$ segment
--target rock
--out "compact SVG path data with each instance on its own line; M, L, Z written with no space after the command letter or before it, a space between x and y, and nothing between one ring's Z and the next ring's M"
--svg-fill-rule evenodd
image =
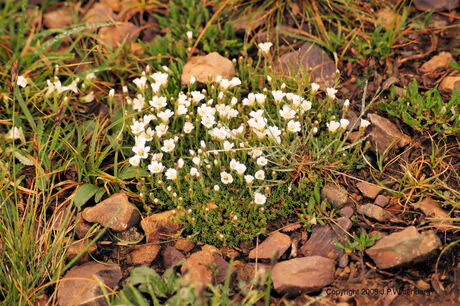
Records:
M197 82L208 84L210 77L212 81L215 81L218 75L225 79L229 80L233 78L235 74L235 70L232 61L222 56L217 52L213 52L205 56L195 56L190 58L183 68L181 79L182 85L189 85L191 76L195 77Z
M338 260L338 266L342 268L344 268L348 265L349 261L349 256L347 254L343 254Z
M69 270L59 282L57 290L57 299L59 305L92 305L96 306L103 305L108 305L105 299L99 283L96 278L100 280L104 285L110 288L117 286L122 277L121 268L115 264L103 264L94 262L90 262L79 266L75 266Z
M368 117L371 122L370 136L369 138L371 142L371 149L376 152L383 154L387 148L393 145L399 148L401 148L405 146L411 142L411 137L404 134L389 120L378 115L374 114L368 114Z
M326 52L316 45L308 42L304 43L298 50L285 54L274 62L274 68L276 72L295 77L305 77L305 74L309 74L310 78L310 82L316 82L325 88L334 86L336 77L336 65L330 58Z
M191 241L187 239L181 238L179 238L176 242L174 246L177 249L184 252L188 252L192 250L195 246L195 244Z
M208 252L214 255L217 254L221 254L219 250L219 249L212 245L207 244L202 246L202 251Z
M352 214L353 216L354 211L352 207L351 206L347 206L343 208L342 209L340 213L340 215L344 217L351 218Z
M309 293L317 291L330 284L334 280L335 264L333 260L319 256L310 256L308 257L296 258L278 263L273 267L272 276L272 282L276 291L281 294L287 294L290 296L295 296L304 293Z
M222 255L226 258L229 259L236 258L240 255L238 251L237 251L232 248L226 247L222 247L221 250Z
M84 16L84 21L87 23L102 23L114 21L117 21L117 17L114 13L110 6L104 3L95 3L87 12Z
M232 24L234 31L238 32L240 31L247 32L252 30L260 26L265 24L266 20L266 15L263 10L255 10L257 11L252 11L247 14L241 14L240 16L233 20Z
M173 247L169 246L167 246L163 253L163 264L165 269L167 269L180 261L185 259L185 257L183 254Z
M43 15L43 23L48 29L63 28L69 26L73 24L73 15L75 11L73 7L71 6L64 6L62 7L57 9L46 13Z
M173 223L174 218L174 214L172 210L160 213L144 218L141 222L141 226L145 233L147 242L158 242L162 238L169 239L173 235L177 234L179 228L178 224Z
M124 3L123 2L123 0L100 0L100 3L106 5L112 9L114 11L118 12L121 10L122 6L122 4L126 4L125 5L128 9L131 4L130 1L124 1Z
M239 270L237 277L238 281L243 281L247 283L254 279L258 279L259 280L264 279L268 272L272 270L273 266L271 265L260 263L248 263L243 267L244 268Z
M72 243L68 250L67 257L68 261L73 259L84 250L91 241L85 240L77 240ZM81 264L89 261L90 257L90 254L94 254L97 250L97 245L94 243L76 262L76 264Z
M336 220L337 224L318 226L314 227L310 239L300 248L300 252L305 256L309 256L316 255L329 258L336 259L343 255L344 251L336 246L337 242L344 244L347 237L346 231L352 226L351 220L345 217L341 217Z
M327 199L327 200L333 207L337 209L341 208L347 203L348 199L348 194L346 190L342 187L335 184L329 183L324 186L321 192L321 198L322 200Z
M377 18L376 23L378 25L382 25L384 29L389 30L394 29L395 26L397 26L397 20L401 18L401 16L392 10L388 8L384 8L379 10L376 14Z
M139 28L131 22L126 22L120 25L104 27L99 30L98 40L102 44L108 48L117 49L122 42L130 43L135 40L138 36L139 32Z
M369 198L374 199L383 188L377 185L369 183L369 182L362 181L362 182L357 183L357 187L361 192L364 196Z
M434 56L428 61L423 64L420 69L420 72L425 73L429 73L433 72L438 69L443 68L448 68L449 66L449 61L453 61L453 58L451 53L447 52L440 52L438 55Z
M381 207L385 207L389 202L390 199L387 197L382 195L378 195L375 200L374 203L375 204Z
M431 198L427 197L428 198L424 198L420 203L413 204L414 208L422 210L425 215L429 218L444 219L439 221L431 222L431 225L442 231L445 231L449 229L449 215L446 211L441 208L439 203Z
M148 243L146 244L138 245L134 246L134 250L129 253L127 259L128 263L134 265L143 265L150 266L151 264L156 258L161 248L159 245L152 243Z
M451 10L456 9L459 5L459 0L414 0L413 2L415 7L419 10L424 11L428 11L432 10L436 11L447 10Z
M214 256L210 253L206 251L199 251L191 255L181 267L181 272L186 280L190 283L198 283L205 284L212 283L213 277L213 272L211 267L214 263Z
M441 82L439 87L440 91L447 93L452 93L455 86L456 89L457 87L457 91L460 92L460 75L452 75L444 78Z
M414 226L409 226L405 230L391 234L379 240L373 247L369 248L365 251L380 269L392 268L407 263L414 263L422 261L432 254L431 253L441 246L440 240L433 231L427 231L419 234Z
M85 221L93 223L97 222L116 231L123 231L132 226L138 224L140 218L140 214L136 207L131 204L130 203L125 193L117 193L93 207L86 208L82 213L82 217Z
M224 283L226 277L229 270L230 264L222 258L222 256L218 254L213 254L215 266L216 273L215 278L215 282L221 284L219 283ZM236 271L234 266L233 268L232 266L231 277L232 277Z
M379 206L372 204L366 204L358 207L358 213L374 219L381 222L388 220L390 220L394 218L392 214L388 212L384 209Z
M143 234L141 234L137 228L133 226L124 231L116 233L114 233L114 236L118 238L119 240L123 242L127 242L131 243L138 242L143 238Z
M249 252L249 259L265 259L269 260L273 258L275 259L279 259L289 247L291 244L291 240L289 236L285 234L279 232L275 232L262 242L259 246Z

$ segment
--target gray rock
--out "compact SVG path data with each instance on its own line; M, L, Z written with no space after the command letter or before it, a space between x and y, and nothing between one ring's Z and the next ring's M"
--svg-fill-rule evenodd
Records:
M327 200L333 207L337 209L341 208L347 203L348 199L348 193L343 187L330 183L324 186L321 192L321 198L322 200L327 199Z
M121 268L115 264L103 264L94 262L90 262L79 266L76 266L69 270L59 282L57 297L59 305L86 305L91 306L108 305L104 297L99 283L96 278L100 280L102 283L110 288L117 286L122 277Z
M279 259L289 247L291 244L291 240L289 236L285 234L279 232L275 232L262 242L259 246L249 252L249 259L266 259L268 260L272 258Z
M392 219L395 217L390 213L388 212L384 209L379 206L372 204L365 204L358 207L358 213L374 219L381 222Z
M369 137L371 144L371 150L378 153L382 154L391 146L401 148L405 146L411 142L411 137L402 133L391 121L376 114L368 114L368 117L371 122L370 137Z
M309 257L296 258L278 263L273 267L272 278L274 289L281 294L287 294L290 296L295 296L304 293L309 293L317 291L330 284L334 280L335 266L334 260L333 260L319 256L311 256Z

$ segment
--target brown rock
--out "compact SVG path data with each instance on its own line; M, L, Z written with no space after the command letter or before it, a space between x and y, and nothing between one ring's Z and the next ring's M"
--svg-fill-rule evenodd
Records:
M130 203L125 193L117 193L93 207L86 208L82 213L82 217L85 221L93 223L97 222L116 231L123 231L132 226L138 223L140 219L140 215L136 207L131 204Z
M143 265L150 266L151 264L156 258L161 248L159 245L152 243L146 243L148 244L138 245L134 246L134 250L130 252L127 258L128 263L134 265Z
M174 246L177 249L184 252L188 252L192 250L195 246L195 244L191 241L187 239L181 238L179 238L176 242Z
M354 211L352 207L351 206L347 206L343 208L342 209L340 213L340 215L348 218L351 218L352 214L353 216Z
M43 24L48 28L52 29L57 28L61 28L69 26L73 24L73 15L75 11L73 7L71 6L64 6L58 9L45 13L43 17Z
M70 247L69 247L67 255L68 260L71 260L75 258L78 254L82 253L87 246L87 245L91 243L91 241L84 239L86 240L80 240L74 241ZM94 242L91 246L84 254L80 256L78 260L77 259L76 264L81 264L89 261L90 257L90 254L94 254L97 250L97 246Z
M222 247L221 250L222 255L226 258L229 259L236 258L240 255L238 251L237 251L232 248L226 247Z
M303 293L309 293L317 291L331 283L334 280L335 264L333 260L319 256L312 256L308 257L297 258L278 263L273 267L272 278L274 289L281 294L287 294L291 296L299 295Z
M439 88L442 91L446 93L450 93L453 92L454 86L460 93L460 75L452 75L444 78L441 82Z
M399 148L404 147L412 141L411 137L404 134L389 120L378 115L374 114L369 114L368 117L372 124L371 125L370 133L371 149L376 152L383 154L387 148L393 145Z
M387 8L384 8L379 10L376 14L377 18L376 23L378 25L382 25L384 29L389 30L393 29L397 24L397 20L401 18L401 16L399 15L391 9Z
M443 219L443 220L432 222L431 225L442 231L449 229L449 215L446 211L441 208L439 203L431 198L427 197L422 200L422 201L418 203L413 205L414 207L423 211L423 212L428 218Z
M429 73L433 72L438 69L442 68L446 68L449 67L449 61L453 61L453 58L451 53L447 52L440 52L438 55L434 56L428 61L423 64L420 69L420 72L425 73Z
M195 77L198 82L208 84L210 76L212 81L215 81L218 75L225 79L232 79L235 74L235 70L232 61L222 56L217 52L213 52L205 56L195 56L190 58L183 68L181 79L182 85L189 85L191 76Z
M377 185L369 183L370 182L361 181L363 182L358 182L356 186L361 192L364 196L372 199L376 199L375 198L380 192L383 188Z
M229 273L230 264L222 258L222 256L218 254L214 254L213 257L214 257L215 269L216 270L215 277L215 282L218 283L224 283L225 280L227 276L228 271ZM231 276L232 277L236 272L235 267L232 267Z
M100 0L100 3L106 5L112 9L112 10L117 12L121 10L123 3L127 6L131 5L130 2L131 1L124 1L124 3L123 2L123 0Z
M111 8L111 7L106 4L102 3L95 3L88 11L84 16L84 21L87 23L98 23L113 22L117 20L117 16L116 16Z
M275 61L274 68L276 72L295 77L305 77L308 73L311 82L315 82L325 87L330 87L334 86L336 77L336 65L330 58L326 52L316 45L308 42L307 42L295 51L285 54Z
M142 233L140 233L138 229L134 226L133 226L124 231L116 233L114 233L114 236L118 238L120 241L129 243L133 243L140 242L143 238L144 237Z
M395 267L407 263L414 263L422 261L428 257L434 251L442 245L439 239L433 231L427 231L419 234L414 226L411 226L402 231L394 233L381 239L372 247L366 250L366 252L380 269L385 269Z
M118 48L121 43L126 40L126 43L129 43L135 40L138 36L139 32L139 28L135 25L129 22L127 22L122 24L114 26L104 27L99 30L98 40L106 47L114 49Z
M342 187L335 184L329 183L324 186L321 192L321 198L322 200L327 199L327 200L333 207L337 209L341 208L347 203L348 199L348 194L346 190Z
M344 251L336 246L338 242L344 243L347 236L346 231L350 228L352 224L351 220L345 217L341 217L336 220L337 224L318 226L314 227L310 239L300 248L300 252L305 256L309 256L316 255L329 258L336 259L343 255Z
M381 207L385 207L389 202L390 199L387 197L382 195L378 195L375 200L374 203L377 205Z
M291 240L289 236L285 234L279 232L275 232L262 242L259 246L249 252L249 259L265 259L269 260L273 258L275 259L279 259L289 247L291 244Z
M393 217L393 215L385 210L379 206L372 204L366 204L358 207L358 212L361 214L374 219L381 222L388 220L391 220Z
M174 214L172 210L160 213L144 218L141 222L141 226L145 233L147 242L157 242L164 238L169 239L173 235L177 234L179 230L179 225L174 223Z
M203 284L212 283L213 277L213 272L211 267L214 263L214 258L212 254L206 251L199 251L191 255L181 267L181 272L186 280L190 283L201 283Z
M59 282L57 290L58 290L57 297L59 305L92 305L96 306L103 305L108 305L105 299L99 283L96 278L100 280L104 285L110 288L117 286L122 276L121 270L119 266L114 264L105 264L90 262L79 266L75 266L69 270Z
M173 247L171 246L167 246L163 253L163 264L166 270L167 269L180 261L185 259L185 256L179 251Z
M237 277L238 281L243 281L247 283L254 279L259 280L264 279L269 271L272 270L273 266L261 263L248 263L243 267L244 268L239 270Z
M425 11L433 10L437 11L446 10L451 10L456 9L459 5L459 0L414 0L413 2L415 6L418 10Z

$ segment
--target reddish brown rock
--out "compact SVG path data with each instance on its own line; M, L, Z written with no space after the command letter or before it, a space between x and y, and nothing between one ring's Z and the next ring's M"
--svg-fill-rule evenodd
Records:
M264 279L267 275L268 272L272 270L273 266L274 265L270 265L261 263L247 263L243 268L238 271L237 279L240 281L243 281L247 283L251 282L253 279L260 280Z
M300 248L300 252L305 256L311 256L316 255L329 258L336 259L342 255L343 255L344 251L336 246L338 241L344 244L347 236L346 232L351 227L352 223L349 218L343 217L337 218L337 225L335 224L314 227L310 239Z
M414 226L411 226L402 231L394 233L381 239L372 247L366 250L366 252L380 269L385 269L395 267L407 263L414 263L422 261L432 254L435 250L441 246L441 243L439 239L433 231L427 231L419 234Z
M454 61L451 53L447 52L440 52L438 55L434 56L428 61L423 64L420 68L421 73L429 73L433 72L438 69L444 68L448 68L449 67L449 63L450 61Z
M224 283L225 280L229 271L230 265L227 261L224 260L220 254L214 254L213 257L214 257L215 269L215 282L218 283ZM233 277L234 273L236 272L235 267L233 267L231 273L230 277Z
M213 272L211 268L214 263L214 258L212 254L206 251L199 251L191 255L181 267L181 272L186 280L190 283L199 283L203 284L212 283L213 279Z
M176 242L174 246L177 249L184 252L188 252L192 250L195 246L195 244L191 241L187 239L181 238L179 238Z
M333 260L319 256L312 256L308 257L297 258L278 263L273 267L272 278L274 289L281 294L287 294L290 296L296 296L305 293L315 292L328 285L334 280L335 266L335 262Z
M371 144L371 149L375 152L382 154L391 146L401 148L405 146L411 142L411 137L402 133L391 121L376 114L369 114L368 117L371 122L370 137L369 137Z
M185 259L185 256L179 251L173 247L171 246L167 246L164 251L162 256L163 260L163 264L165 268L166 269L167 269L172 266Z
M375 200L374 203L375 204L381 207L385 207L389 202L390 199L387 197L382 195L378 195Z
M104 285L110 288L117 286L122 277L121 268L115 264L103 264L94 262L90 262L79 266L75 266L69 270L59 282L57 290L58 305L85 305L92 306L107 305L104 295L99 283L96 278L100 280Z
M291 244L291 240L289 236L285 234L279 232L275 232L262 242L259 246L249 252L249 259L265 259L269 260L273 258L275 259L279 259L289 247Z
M378 194L380 193L383 188L379 186L368 182L363 181L356 184L357 187L364 196L373 199L375 199Z
M181 79L182 85L189 85L191 77L195 77L196 81L204 84L208 83L210 78L213 81L215 81L218 75L225 79L229 80L233 78L235 74L235 70L232 61L221 56L218 52L214 52L204 56L195 56L190 58L183 68Z
M425 215L429 218L439 219L430 223L432 225L441 231L445 231L449 229L449 215L446 211L441 208L439 203L431 198L427 197L418 203L414 204L414 208L422 210Z
M333 184L334 183L330 183L325 185L321 191L321 198L322 200L327 199L327 200L333 207L338 209L341 208L347 203L348 199L348 194L346 190L344 188L339 185Z
M436 10L434 11L451 10L456 9L459 5L459 0L414 0L413 2L415 6L418 10L425 11Z
M128 43L134 41L138 37L139 33L139 28L135 25L129 22L125 22L125 23L114 26L104 27L99 30L98 40L104 45L109 48L115 49L118 48L121 43L125 41Z
M140 221L140 214L136 207L131 204L130 203L125 193L117 193L93 207L86 208L82 213L82 217L85 221L93 223L97 222L116 231L123 231L136 224Z
M179 227L174 221L174 214L172 210L160 213L144 218L141 222L141 226L145 233L147 242L157 242L163 239L169 239L179 231Z
M84 251L87 246L87 245L91 243L91 241L84 239L86 240L82 240L74 241L70 247L68 251L67 256L68 260L71 260ZM90 257L90 254L94 254L97 250L97 246L94 242L89 248L76 262L76 264L81 264L89 261Z
M86 23L96 23L113 22L117 20L117 16L114 14L112 9L108 5L101 3L96 3L88 10L89 11L85 14L84 19Z
M69 26L73 24L73 15L75 11L75 9L71 6L67 5L52 11L50 11L44 14L43 19L43 24L48 28L52 29L57 28L61 28Z
M156 258L161 248L159 245L152 243L146 243L148 244L137 245L133 248L135 249L129 253L127 259L128 263L134 265L143 265L150 266L151 264Z

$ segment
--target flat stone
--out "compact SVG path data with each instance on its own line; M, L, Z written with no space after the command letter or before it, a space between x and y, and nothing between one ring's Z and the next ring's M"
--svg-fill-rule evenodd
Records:
M174 246L177 249L184 252L188 252L192 250L195 246L195 244L191 241L187 239L183 238L179 238L176 242Z
M390 213L385 210L385 209L373 204L366 204L358 207L358 213L374 219L381 222L388 220L391 220L394 216Z
M85 221L93 223L97 222L104 226L107 226L116 231L123 231L134 225L138 224L140 220L140 214L136 207L131 204L130 203L125 193L117 193L93 207L86 208L82 213L82 217Z
M414 226L409 226L405 230L391 234L381 239L372 247L367 249L366 252L380 269L392 268L403 264L420 262L424 260L432 254L435 250L441 246L441 242L440 240L433 231L427 231L419 234Z
M363 182L358 182L356 185L357 187L361 192L364 196L373 199L375 199L378 194L380 193L383 188L375 184L370 183L362 181Z
M371 150L378 153L382 154L391 146L396 146L397 148L401 148L405 146L411 142L411 137L402 133L391 121L376 114L368 114L368 118L372 124L371 124L370 128L369 139L371 143Z
M129 253L127 259L128 263L134 265L143 265L150 266L151 264L156 258L161 248L159 245L152 243L148 243L146 244L138 245L134 246L134 250Z
M61 28L66 27L73 24L73 15L75 11L74 7L70 6L64 6L62 7L57 9L46 13L43 15L43 24L48 28L52 29L57 28Z
M109 5L102 3L96 3L88 10L89 11L85 14L84 19L86 23L102 23L114 21L117 21L117 16L113 11Z
M77 222L76 225L75 231L76 235L79 239L83 239L87 234L91 228L92 226L92 224L88 222L86 222L83 218L79 217Z
M374 203L375 204L381 207L385 207L389 202L390 199L386 196L382 195L378 195L375 200Z
M330 183L325 185L321 191L321 198L322 200L327 199L327 200L334 208L339 209L341 208L347 203L348 199L348 194L346 190L342 187L335 184Z
M215 282L218 283L224 283L225 280L229 271L230 265L227 261L224 260L220 254L214 254L213 257L214 257L215 269L216 273L214 273L215 275ZM231 276L231 279L236 272L235 267L233 267L231 272L230 278Z
M70 247L69 248L67 254L67 259L70 260L74 259L74 258L84 250L91 241L84 239L86 240L80 240L74 241ZM95 242L94 244L90 245L92 246L76 261L76 264L81 264L89 261L90 257L90 254L94 254L97 250L97 246Z
M434 221L429 223L438 229L442 231L448 230L451 225L449 225L449 215L446 211L441 208L441 204L431 198L427 197L418 203L413 204L414 208L419 209L429 218L443 219L445 220Z
M169 239L178 232L180 228L178 224L174 223L174 214L172 210L156 214L155 214L143 219L141 222L141 226L145 233L147 242L157 242L164 238Z
M287 294L290 296L297 296L301 294L315 292L328 285L334 280L335 266L334 260L319 256L310 256L308 257L296 258L278 263L273 267L272 278L274 289L281 294Z
M195 56L191 57L185 65L184 64L181 80L182 85L190 85L190 79L193 75L198 82L206 84L211 78L211 81L215 81L218 75L225 79L229 80L233 78L235 74L235 70L232 61L222 56L218 52L213 52L205 56Z
M451 10L456 9L459 5L459 0L414 0L413 2L415 7L419 10L423 11L427 11L434 10L434 11Z
M426 62L420 67L420 71L423 73L431 73L435 71L436 70L443 68L448 68L449 66L449 62L454 60L451 53L447 52L441 52L437 55L433 56L430 60Z
M269 260L273 258L275 259L279 259L289 247L291 244L291 240L289 236L285 234L279 232L275 232L262 242L259 246L249 252L249 259L265 259Z
M99 283L96 278L100 280L104 285L110 288L117 286L122 277L121 268L115 264L105 264L93 262L89 262L79 266L72 267L61 279L58 284L57 293L58 305L86 305L91 306L108 305L105 299Z
M213 279L213 272L211 267L215 263L214 256L210 253L206 251L199 251L191 255L181 267L181 272L185 279L190 283L198 283L205 284L212 283Z
M300 248L300 252L305 256L311 256L316 255L328 258L336 259L343 255L344 251L337 247L337 242L345 243L347 236L346 231L351 228L352 224L350 219L346 217L341 217L336 220L337 224L335 224L314 227L310 239Z
M124 231L115 233L114 236L118 238L120 241L125 242L133 243L136 242L140 242L140 241L144 236L137 228L133 226Z
M354 212L354 209L350 206L345 206L347 207L343 207L340 213L340 215L344 217L351 218Z
M167 246L163 253L163 264L165 269L167 269L180 261L185 259L185 256L179 251L173 247L171 246Z
M130 43L137 39L139 32L139 28L134 24L130 22L126 22L115 26L102 27L99 31L97 38L99 42L108 48L115 49L119 47L122 42Z
M260 263L247 263L243 268L239 270L237 277L238 281L243 281L247 283L254 279L264 279L268 272L272 270L273 266L273 265L266 264Z

